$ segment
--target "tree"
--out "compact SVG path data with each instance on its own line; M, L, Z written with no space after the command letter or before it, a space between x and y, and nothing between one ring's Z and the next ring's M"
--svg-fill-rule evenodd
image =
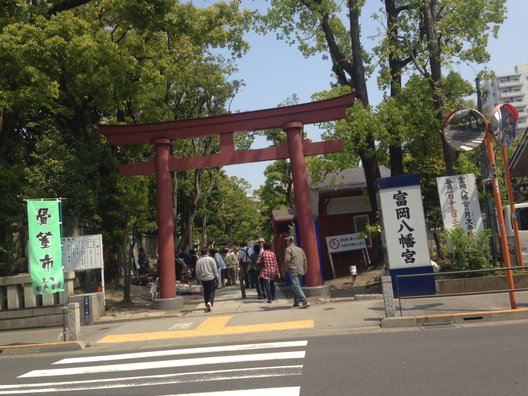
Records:
M352 114L356 115L364 111L371 112L366 82L367 72L364 61L367 57L361 46L359 17L363 1L355 0L350 0L346 3L348 31L339 15L340 9L337 2L325 0L281 0L273 3L267 14L262 18L265 28L279 31L279 37L287 37L291 43L297 42L300 49L306 57L318 52L328 52L333 64L332 68L339 86L345 86L353 89L358 101L355 105ZM375 182L380 176L375 144L375 137L372 130L361 130L353 129L351 137L355 150L360 156L367 183L367 187L370 203L373 211L377 213L376 187ZM308 40L303 37L313 37L313 40Z
M454 63L459 62L472 63L484 63L490 58L486 48L490 34L496 37L500 24L504 21L505 13L505 0L500 0L467 2L460 0L424 0L409 3L413 10L410 17L402 28L402 40L408 44L408 53L412 55L415 69L426 79L430 86L432 94L431 99L436 112L435 117L437 121L436 131L440 131L440 126L445 114L451 110L446 103L446 92L443 80L443 70L448 68ZM441 135L444 161L447 173L453 174L457 155Z
M232 245L257 239L261 234L261 214L258 207L258 203L247 194L250 186L247 181L233 176L227 177L224 172L217 172L207 196L203 196L204 204L199 211L198 216L208 220L202 222L202 233L207 228L207 241L202 239L201 243L219 247ZM198 231L196 237L201 236Z
M263 225L264 229L268 230L272 229L271 219L273 210L290 208L294 206L294 198L292 192L292 179L291 170L289 164L286 160L277 160L267 166L264 172L266 178L264 184L255 191L260 200Z
M176 3L170 0L130 0L119 2L108 0L86 1L52 1L11 3L0 11L0 59L3 65L0 77L0 174L5 187L9 188L0 209L4 233L11 232L11 225L25 217L21 200L22 196L60 196L68 199L64 209L92 230L103 233L106 245L116 250L104 252L109 257L118 259L129 276L129 233L151 230L156 212L152 197L153 177L118 178L117 164L144 161L152 156L152 148L148 146L121 147L109 148L95 126L100 123L133 123L168 120L221 113L239 85L236 81L227 83L227 77L234 71L234 60L248 48L242 34L249 26L250 12L240 12L238 2L223 2L201 9L187 3ZM226 47L231 54L225 59L211 53L214 47ZM2 234L0 243L7 239ZM16 211L7 216L13 207Z

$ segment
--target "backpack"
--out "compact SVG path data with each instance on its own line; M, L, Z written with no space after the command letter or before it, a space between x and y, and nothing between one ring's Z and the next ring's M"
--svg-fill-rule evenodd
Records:
M250 261L250 257L248 251L249 248L247 246L240 249L244 253L242 257L242 262L244 263L248 263Z

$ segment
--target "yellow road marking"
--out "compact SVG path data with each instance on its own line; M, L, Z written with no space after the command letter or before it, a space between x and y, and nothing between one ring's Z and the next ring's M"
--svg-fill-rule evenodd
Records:
M278 322L259 324L236 326L226 326L233 316L223 316L225 317L206 318L196 329L190 330L165 331L155 332L133 333L112 335L106 336L97 341L97 343L116 343L146 341L157 340L218 335L230 335L246 333L263 332L300 329L314 328L314 320L305 320L282 322Z

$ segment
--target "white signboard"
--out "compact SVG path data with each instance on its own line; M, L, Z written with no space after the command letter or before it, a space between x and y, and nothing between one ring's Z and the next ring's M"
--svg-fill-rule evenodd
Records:
M367 246L364 237L359 233L352 234L348 234L335 236L326 237L326 240L332 272L334 280L336 278L336 274L332 254L342 252L358 250L363 250L363 256L365 261L365 265L370 265L370 260L368 254ZM357 269L355 274L354 272L353 274L352 267L356 267L351 265L351 271L352 275L357 275Z
M62 238L63 261L65 270L83 270L103 268L103 253L102 249L103 245L102 240L102 235L98 234L99 235L90 235L74 237L66 237Z
M390 269L397 269L430 266L431 264L428 247L424 213L418 175L404 175L395 177L381 179L378 181L380 206L382 213L382 224Z
M437 178L437 184L443 218L444 226L446 230L451 230L457 227L462 227L468 232L476 233L483 230L483 225L477 190L475 180L475 176L472 174L459 175Z
M350 234L335 236L326 237L326 241L329 253L331 254L341 252L365 249L367 248L364 237L359 233L353 233L355 234Z

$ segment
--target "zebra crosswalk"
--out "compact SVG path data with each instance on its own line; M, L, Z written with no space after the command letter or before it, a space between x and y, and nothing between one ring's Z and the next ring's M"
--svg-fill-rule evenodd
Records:
M298 396L300 392L300 381L307 344L307 340L258 343L187 348L65 358L54 362L48 367L28 371L18 376L12 385L0 385L0 395L84 391L92 394L168 394L194 396L210 395L219 396L231 396L246 395L253 396L275 394L287 396ZM152 392L153 387L159 390L167 393ZM284 381L278 383L277 379L282 377ZM273 382L264 379L273 378ZM176 388L179 392L173 393Z

